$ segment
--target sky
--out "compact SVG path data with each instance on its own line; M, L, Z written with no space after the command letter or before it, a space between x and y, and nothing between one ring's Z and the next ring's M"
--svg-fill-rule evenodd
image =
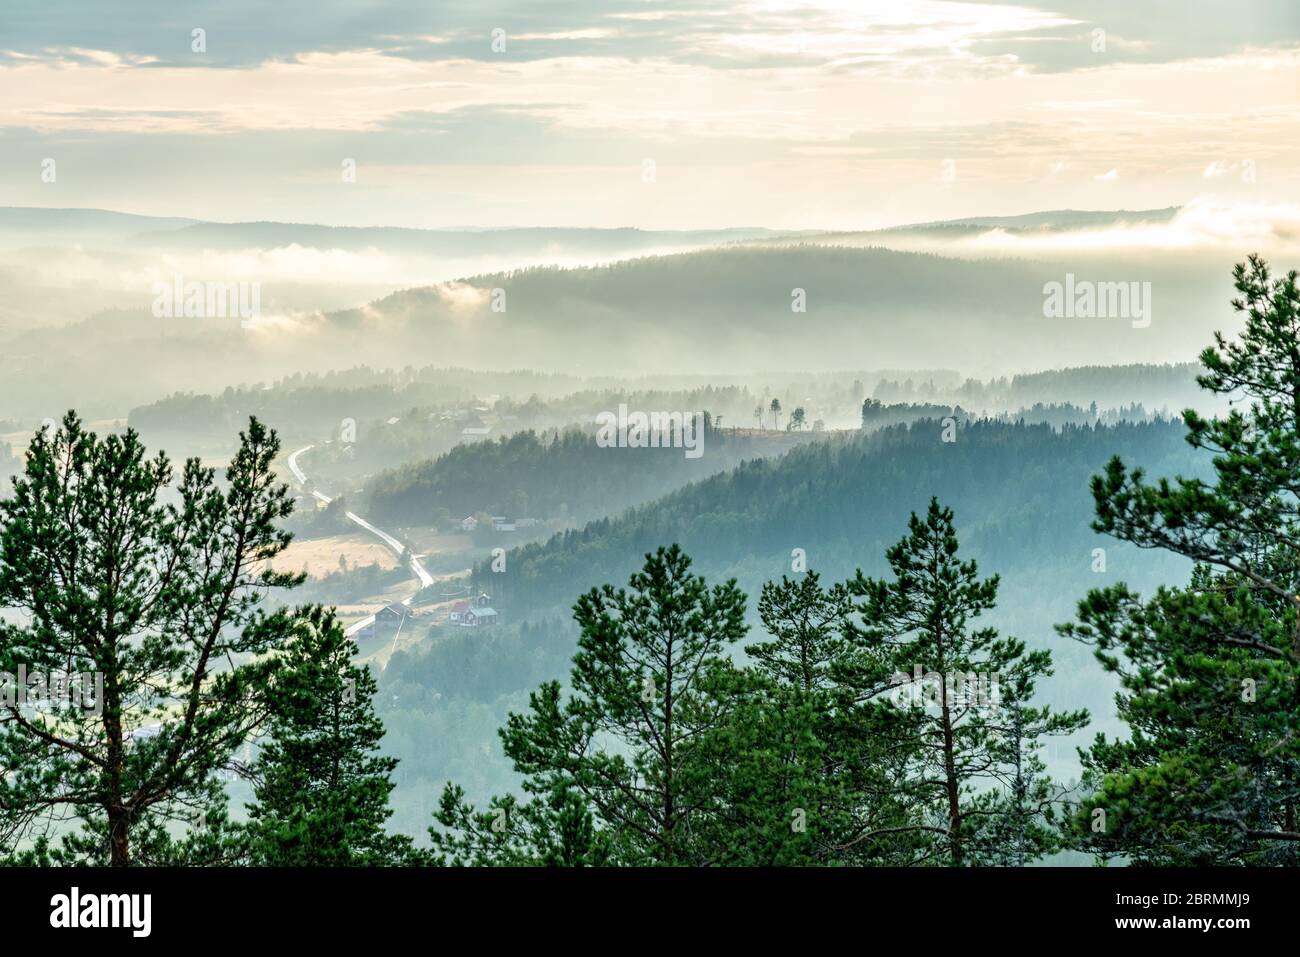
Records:
M1300 6L1295 0L1108 0L1018 4L924 0L562 0L443 2L114 0L6 0L0 15L0 205L97 208L228 221L274 220L345 225L713 227L863 229L907 222L1063 208L1138 209L1211 202L1266 207L1300 201Z

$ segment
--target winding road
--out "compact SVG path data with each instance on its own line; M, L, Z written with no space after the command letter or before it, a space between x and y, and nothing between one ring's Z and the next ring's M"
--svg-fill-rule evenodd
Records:
M373 525L349 510L345 516L361 528L377 537L400 558L404 558L413 575L422 589L433 583L434 579L417 557L409 552L395 537ZM288 467L300 484L306 489L308 480L298 462L300 456L316 447L314 443L298 449L289 456L287 461ZM347 627L345 633L350 637L374 623L376 615L371 615ZM323 505L328 505L333 501L332 497L313 489L310 494ZM418 591L400 602L409 607Z

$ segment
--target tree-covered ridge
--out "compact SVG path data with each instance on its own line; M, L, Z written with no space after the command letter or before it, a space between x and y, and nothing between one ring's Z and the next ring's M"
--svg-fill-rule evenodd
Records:
M1180 426L1166 422L1061 428L978 421L957 429L955 442L944 442L941 421L923 421L876 432L801 445L777 459L752 460L616 517L598 520L511 553L504 576L483 565L475 571L482 586L502 590L525 608L559 604L573 584L593 584L613 572L630 572L637 556L665 541L679 542L705 570L735 572L739 567L748 588L790 567L792 549L804 549L814 567L840 578L884 551L896 514L923 507L930 494L937 494L962 516L967 544L992 567L1009 572L1074 568L1086 582L1092 549L1100 542L1089 526L1088 478L1116 452L1140 456L1163 472L1194 472L1203 466L1183 441Z
M541 267L467 277L451 293L443 286L404 290L359 309L330 314L329 325L342 331L376 327L391 335L439 343L479 362L521 364L531 355L562 369L606 368L638 373L656 367L641 357L670 354L695 358L691 372L727 363L723 370L768 368L776 342L786 366L822 370L842 367L834 357L859 354L894 369L925 366L1049 367L1066 354L1083 363L1186 360L1186 337L1210 334L1214 312L1205 305L1218 299L1220 278L1164 266L1150 268L1162 315L1180 317L1134 330L1126 320L1067 322L1043 317L1043 286L1065 276L1060 264L1017 260L968 261L923 253L802 243L777 247L736 246L577 268ZM1090 265L1087 278L1112 279L1130 274L1134 264L1107 258ZM707 335L708 349L700 349L700 335Z
M1075 598L1100 581L1128 580L1146 587L1176 578L1187 564L1109 542L1088 527L1092 501L1086 483L1118 447L1163 473L1194 470L1196 457L1174 423L1079 430L1076 434L1002 423L958 434L958 443L978 438L983 445L963 454L984 463L981 473L946 467L960 452L941 442L942 422L874 436L823 437L782 458L749 463L615 518L597 520L538 546L508 553L503 573L481 567L478 583L506 613L507 622L488 633L452 628L425 647L394 655L382 677L381 711L390 730L390 748L402 758L396 811L404 829L415 828L428 809L428 795L448 778L456 779L474 801L511 786L511 774L493 743L494 726L539 682L565 675L576 631L565 619L575 591L636 570L644 551L674 539L691 551L697 569L714 578L736 577L753 598L766 582L792 573L796 547L804 551L807 567L833 581L888 572L884 552L899 530L898 516L926 506L926 483L957 502L963 550L986 570L1002 575L1001 602L990 617L1037 648L1052 645L1052 627L1070 615ZM1113 729L1109 692L1085 649L1071 645L1057 648L1056 676L1039 683L1044 700L1068 708L1088 707L1102 727ZM1057 774L1075 766L1073 744L1055 742L1049 752Z
M951 417L964 424L976 419L1046 425L1058 428L1068 425L1111 425L1121 422L1144 422L1171 416L1148 412L1140 402L1102 411L1094 402L1086 408L1068 403L1037 403L1030 407L995 413L978 414L962 408L961 404L942 404L934 402L882 403L879 399L867 398L861 406L862 427L867 430L908 423L924 419L941 419Z
M400 467L377 475L363 489L369 512L379 521L403 525L429 524L483 512L548 519L580 519L617 512L753 457L779 453L797 442L799 436L734 434L701 425L702 453L698 458L686 457L682 448L613 448L601 446L594 430L570 429L542 436L530 429L493 441L464 444L433 460Z
M959 406L976 415L1009 414L1056 425L1084 419L1070 409L1095 407L1104 420L1117 407L1138 405L1144 414L1196 404L1206 396L1195 386L1199 363L1170 364L1138 364L1069 368L979 380L948 370L847 369L837 372L799 372L743 375L658 375L637 379L536 373L522 370L494 372L445 367L373 369L364 366L325 374L294 374L269 384L255 383L208 394L181 391L129 411L128 424L148 437L224 451L231 437L250 414L274 425L283 434L312 439L338 435L343 421L356 423L358 451L382 466L436 455L458 442L463 426L478 424L477 411L486 408L497 432L562 427L590 420L597 413L626 402L630 408L709 410L725 427L774 427L766 412L774 395L788 408L806 407L809 427L820 418L831 428L850 427L867 397L891 408L891 422L909 421L926 415L926 408ZM0 424L0 431L21 431L23 423ZM765 409L761 422L752 415L757 404Z

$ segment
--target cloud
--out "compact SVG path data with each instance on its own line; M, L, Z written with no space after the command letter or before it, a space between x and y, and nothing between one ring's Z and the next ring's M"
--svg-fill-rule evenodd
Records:
M652 12L635 0L525 4L500 0L434 15L428 4L405 0L359 13L355 3L323 0L307 20L274 7L249 20L239 0L151 18L140 0L123 0L122 21L82 23L18 0L0 60L0 159L11 204L107 207L217 219L274 219L358 224L447 225L545 224L668 227L762 224L783 228L850 227L1067 204L1173 205L1205 187L1207 164L1258 160L1277 196L1300 181L1300 133L1294 121L1294 90L1300 79L1300 36L1266 8L1250 4L1230 16L1192 0L1171 31L1163 0L1146 15L1118 5L859 0L667 0ZM1069 68L1058 53L1101 22L1115 43ZM196 15L207 30L209 55L191 55L187 39ZM43 156L58 159L60 180L53 188L31 172ZM938 195L934 171L944 157L954 160L959 177ZM354 189L339 189L341 159L356 158L360 174ZM638 174L645 156L657 163L658 183L648 190ZM507 53L491 53L491 30L506 30ZM1032 52L997 48L993 42L1031 44Z
M425 0L398 0L360 7L355 0L315 0L307 17L294 5L268 5L260 0L235 0L186 6L160 5L154 0L115 0L113 17L80 17L80 0L6 0L4 45L14 56L61 57L64 51L108 51L142 65L240 69L270 62L289 62L308 54L367 49L410 60L501 58L490 47L491 30L505 30L510 58L516 61L577 56L668 59L675 62L753 67L758 59L811 63L912 59L919 62L980 63L1040 72L1094 69L1101 63L1166 62L1225 55L1251 48L1293 45L1300 37L1300 25L1289 4L1265 0L1236 0L1227 15L1220 0L1150 0L1141 4L1070 0L1019 3L1002 0L796 0L658 0L649 11L641 0L564 0L535 4L516 0L481 0L473 4L430 4ZM190 31L197 26L208 31L208 52L199 59L190 50ZM1107 31L1104 59L1092 51L1092 30Z
M999 227L952 241L929 239L906 243L891 235L887 245L910 250L974 256L1029 256L1132 251L1205 252L1240 258L1253 250L1273 255L1300 256L1300 204L1240 202L1213 195L1202 195L1185 205L1168 221L1122 222L1095 228L1016 231Z

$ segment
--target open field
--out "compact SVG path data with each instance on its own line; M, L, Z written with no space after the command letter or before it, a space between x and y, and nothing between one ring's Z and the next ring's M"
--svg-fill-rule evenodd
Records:
M275 559L274 565L278 570L293 571L306 570L310 577L319 578L339 570L341 558L345 558L350 568L375 564L386 570L398 566L398 560L391 550L364 533L359 533L307 540L295 540L286 551Z

